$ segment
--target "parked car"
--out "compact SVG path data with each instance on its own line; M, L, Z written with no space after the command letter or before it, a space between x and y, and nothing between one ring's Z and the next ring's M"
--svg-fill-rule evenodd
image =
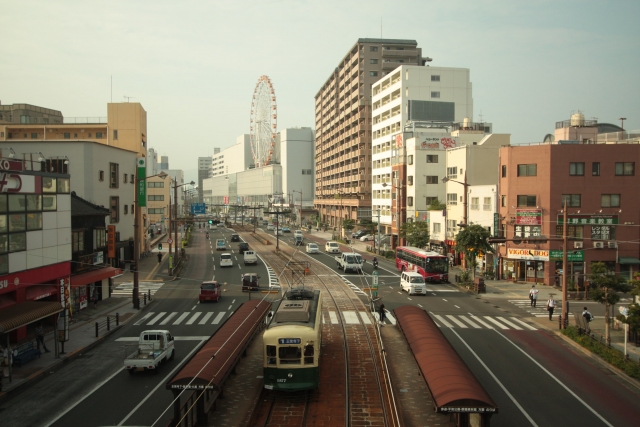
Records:
M319 249L317 244L315 243L308 243L306 246L306 252L310 254L319 253Z
M239 242L238 249L240 254L244 254L245 251L249 250L249 244L245 242L241 242L240 244Z
M282 227L282 231L285 232L289 233L291 232L290 228L285 226L286 227Z
M268 224L267 226L267 230L270 231L271 231L275 230L275 226L271 224Z
M362 229L351 234L351 237L355 239L359 239L364 236L368 234L368 233L366 230Z
M240 238L238 234L232 234L231 237L231 241L234 242L240 241Z
M233 265L233 261L230 253L222 253L220 256L220 267L232 267Z
M367 234L362 236L358 239L361 241L370 241L374 240L374 235Z
M201 284L200 289L199 300L200 302L209 301L213 301L218 302L221 296L220 288L220 284L216 281L206 281Z

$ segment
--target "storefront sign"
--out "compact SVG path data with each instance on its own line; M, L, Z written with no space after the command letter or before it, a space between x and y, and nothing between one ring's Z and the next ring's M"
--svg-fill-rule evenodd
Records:
M59 288L61 305L64 309L59 315L57 327L59 342L66 342L69 338L69 321L71 313L70 312L70 278L64 278L59 280Z
M569 214L567 217L567 223L570 225L615 225L619 224L619 215L601 215L579 214ZM564 220L564 215L559 215L557 220L559 225L563 224Z
M115 225L108 225L107 228L107 240L108 254L108 258L115 258L116 238L116 230Z
M549 250L523 249L512 248L508 248L507 253L507 257L510 259L523 259L528 260L549 261Z
M23 169L23 165L21 161L12 161L5 158L6 159L0 159L0 170L13 171L22 171Z
M584 251L572 251L567 251L567 258L568 262L584 262ZM563 257L563 250L550 250L549 257L551 261L562 261Z
M516 224L537 225L542 225L542 209L516 209Z
M543 234L541 232L542 228L540 225L514 225L514 237L539 237Z
M144 158L138 158L137 161L137 185L136 185L138 193L138 206L142 207L146 207L146 162Z
M499 220L500 216L498 212L494 213L493 233L493 237L498 237L499 224Z

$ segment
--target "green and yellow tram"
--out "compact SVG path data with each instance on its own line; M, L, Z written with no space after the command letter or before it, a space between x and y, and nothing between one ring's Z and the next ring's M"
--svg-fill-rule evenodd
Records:
M286 292L263 336L263 344L264 388L272 390L293 391L314 389L318 387L319 377L319 363L321 347L322 329L322 293L318 290L312 291L304 289L297 289Z

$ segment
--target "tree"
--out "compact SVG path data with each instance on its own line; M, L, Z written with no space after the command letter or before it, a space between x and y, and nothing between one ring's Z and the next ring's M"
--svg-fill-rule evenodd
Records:
M456 243L456 251L464 253L467 263L473 267L473 273L475 276L476 257L481 256L489 252L493 253L493 247L486 241L490 236L490 231L478 224L472 224L464 228L457 234L455 239Z
M420 248L424 248L428 244L430 239L429 230L429 223L422 221L416 221L412 222L405 222L400 228L400 237L405 238L409 246L414 246Z
M427 209L431 211L432 210L442 210L446 209L446 205L443 203L438 200L440 199L436 199L432 200L428 208Z
M378 223L370 220L368 219L362 219L359 224L361 226L365 228L369 233L374 235L377 233L377 229Z
M346 232L345 234L347 235L354 229L355 225L355 221L351 219L344 219L342 222L342 227Z
M610 343L610 331L609 327L610 311L610 307L612 307L621 299L617 292L629 292L631 287L622 276L616 275L614 271L609 270L605 264L601 262L592 263L590 268L591 272L589 276L590 296L594 301L605 305L605 338L608 346Z

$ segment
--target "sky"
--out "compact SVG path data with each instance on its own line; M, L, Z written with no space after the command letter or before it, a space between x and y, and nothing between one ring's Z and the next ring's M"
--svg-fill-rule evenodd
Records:
M184 169L186 180L197 180L197 158L212 155L215 147L225 148L234 144L238 136L249 132L251 100L260 75L268 75L276 93L278 130L290 127L314 127L314 96L358 38L391 38L416 40L424 56L433 58L432 66L469 68L473 87L474 121L491 122L496 133L510 133L512 144L539 142L554 129L555 123L580 110L586 118L619 125L623 116L625 130L640 130L640 1L542 0L521 1L343 0L236 0L182 1L148 0L109 1L79 0L3 1L0 10L0 101L4 104L25 103L60 110L65 117L107 117L107 102L140 102L148 114L148 146L169 159L171 169Z

